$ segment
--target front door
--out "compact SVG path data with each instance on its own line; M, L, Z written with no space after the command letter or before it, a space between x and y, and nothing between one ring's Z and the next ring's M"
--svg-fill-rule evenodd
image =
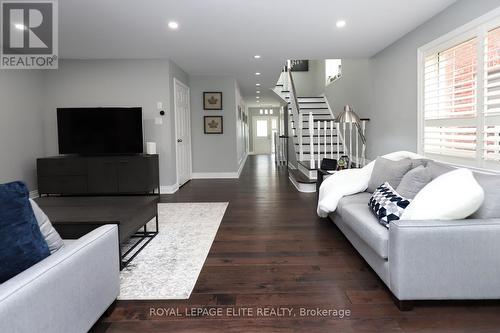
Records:
M174 98L176 133L176 143L177 177L178 186L181 186L191 179L191 144L190 121L190 89L185 85L176 79L174 79Z
M254 116L253 119L253 152L256 154L271 154L272 150L272 134L271 117L262 117Z

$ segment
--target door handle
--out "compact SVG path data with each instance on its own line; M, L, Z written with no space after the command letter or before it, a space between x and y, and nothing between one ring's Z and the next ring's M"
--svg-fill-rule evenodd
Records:
M184 141L181 139L177 139L178 144L179 143L182 143Z

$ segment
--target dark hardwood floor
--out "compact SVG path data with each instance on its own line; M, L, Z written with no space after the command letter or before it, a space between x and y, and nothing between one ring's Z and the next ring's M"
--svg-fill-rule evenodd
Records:
M331 222L317 218L315 211L315 194L299 194L288 180L285 168L277 169L268 156L250 156L239 180L193 180L175 194L162 196L162 202L207 202L228 201L229 205L209 255L189 300L157 301L119 301L109 316L105 316L92 328L94 332L326 332L500 332L500 302L418 302L412 312L400 312L394 304L389 291L335 226ZM226 309L242 310L249 307L255 316L258 308L280 308L292 308L295 316L271 317L229 316ZM348 310L351 316L342 318L331 316L300 316L300 308ZM199 307L224 310L223 316L185 317L185 310ZM151 312L163 308L178 308L182 316L166 316Z

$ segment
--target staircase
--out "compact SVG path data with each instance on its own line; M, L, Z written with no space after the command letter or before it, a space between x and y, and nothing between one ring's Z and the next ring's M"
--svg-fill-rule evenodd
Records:
M290 180L300 192L315 192L317 172L323 158L337 159L346 154L356 166L361 166L364 159L364 144L360 144L357 130L353 124L339 124L334 121L335 117L332 109L324 96L297 96L293 79L292 72L287 69L291 66L286 66L283 70L277 83L273 90L288 106L288 123L289 143L294 146L295 158L288 163ZM364 136L365 126L365 120L360 124Z

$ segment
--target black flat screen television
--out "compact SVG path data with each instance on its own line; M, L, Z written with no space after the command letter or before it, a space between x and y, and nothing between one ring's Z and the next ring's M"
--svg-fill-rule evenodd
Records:
M127 108L115 107L104 107L102 108L58 108L57 112L59 151L60 154L101 155L110 155L139 154L143 152L142 108L138 107Z

